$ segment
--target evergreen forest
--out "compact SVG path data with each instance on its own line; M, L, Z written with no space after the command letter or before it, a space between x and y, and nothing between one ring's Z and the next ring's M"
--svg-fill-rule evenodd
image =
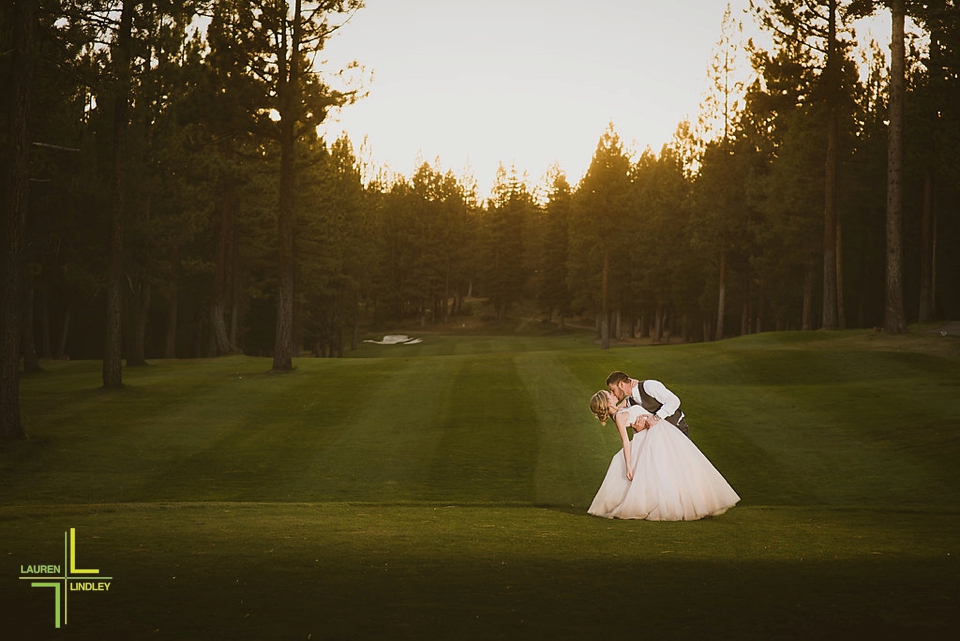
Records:
M700 118L679 121L674 139L660 149L628 150L613 122L601 133L587 173L575 181L555 165L537 185L514 168L501 166L490 194L479 194L475 180L426 161L409 177L368 167L349 138L327 141L316 133L327 114L363 99L364 87L336 88L330 71L312 66L329 38L364 6L357 0L16 0L0 5L2 235L4 429L15 401L19 371L39 368L43 359L102 359L104 387L121 386L123 369L156 358L208 357L234 353L269 356L281 372L299 355L338 356L355 346L365 328L443 326L473 315L496 322L522 312L562 327L568 322L595 326L601 346L625 337L704 342L756 332L874 327L899 334L911 323L960 318L960 146L960 11L953 0L754 0L750 9L771 43L767 48L743 39L729 11L722 24ZM892 17L892 42L864 42L852 27L856 20L882 13Z

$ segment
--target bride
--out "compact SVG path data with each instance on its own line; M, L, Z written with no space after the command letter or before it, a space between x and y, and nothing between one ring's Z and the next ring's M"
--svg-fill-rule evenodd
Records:
M591 515L610 518L659 520L663 521L694 520L723 513L739 501L740 497L690 439L672 424L658 419L638 405L618 409L618 399L607 390L601 390L591 398L590 408L603 426L611 416L615 422L623 444L623 449L613 457L604 480L588 511ZM631 427L638 430L631 441L628 434Z

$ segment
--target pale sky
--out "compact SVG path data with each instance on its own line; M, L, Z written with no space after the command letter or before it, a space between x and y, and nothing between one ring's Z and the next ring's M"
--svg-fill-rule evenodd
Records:
M481 199L487 196L499 164L526 174L533 188L556 162L575 186L589 165L600 137L610 121L628 149L638 153L649 145L657 153L672 137L679 122L688 116L694 122L707 84L707 68L720 36L725 0L366 0L366 5L328 43L322 54L328 74L354 59L372 73L367 97L329 116L324 133L329 141L345 130L362 160L409 177L422 160L459 176L470 174L477 180ZM742 13L749 0L730 0L734 15L752 29L753 18Z

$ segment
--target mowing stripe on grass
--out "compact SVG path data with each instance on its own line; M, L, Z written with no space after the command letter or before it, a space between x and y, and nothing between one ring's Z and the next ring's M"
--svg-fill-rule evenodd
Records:
M425 346L374 346L354 359L299 359L294 373L266 376L269 360L243 357L154 364L125 370L126 390L99 390L99 363L50 363L47 373L24 377L20 398L31 440L0 443L1 599L7 606L6 636L33 639L50 637L50 601L15 578L22 564L56 560L66 527L82 533L82 558L116 577L116 588L90 601L71 601L70 638L352 638L565 639L630 637L638 631L673 638L954 638L958 624L960 501L957 460L960 407L960 364L955 356L911 356L857 345L873 337L759 336L713 344L585 350L579 337L563 349L560 339L447 337ZM681 523L614 521L588 517L581 507L592 495L618 445L615 429L598 427L584 405L612 368L662 380L682 397L696 441L745 499L721 518Z
M584 380L602 380L611 369L621 369L635 376L658 378L680 395L693 439L744 499L740 505L836 505L917 506L960 502L960 468L950 461L956 446L943 447L960 434L960 370L955 359L910 352L802 349L804 337L786 336L787 348L781 345L782 336L772 335L708 344L629 348L610 351L601 358L582 351L563 353L561 361Z
M426 357L415 359L385 359L395 368L384 376L374 372L356 388L346 401L357 406L357 412L348 420L344 417L336 439L327 447L315 453L313 477L318 481L315 490L307 493L321 500L377 502L389 503L422 499L423 488L430 474L429 468L443 439L442 419L450 410L454 384L465 362L457 358ZM339 405L329 402L325 411L337 414Z
M619 443L616 439L611 440L610 423L605 427L600 426L588 409L588 399L596 390L587 386L566 367L556 352L531 352L518 355L515 359L516 367L532 400L536 413L540 444L536 468L536 503L543 505L560 505L586 508L603 479L606 468Z
M944 422L950 423L943 411L952 405L954 415L960 415L960 397L946 390L960 387L956 364L927 355L890 352L833 352L771 349L747 354L742 350L724 350L701 359L693 372L700 380L687 395L690 414L704 419L706 431L695 430L702 448L717 452L730 481L753 485L753 495L746 502L799 504L905 506L942 503L947 496L955 497L959 478L956 466L944 464ZM718 374L703 381L703 373L713 370Z
M463 502L533 502L535 493L533 481L538 447L538 437L535 412L526 389L513 364L513 354L507 353L470 357L467 365L460 370L452 388L455 396L438 417L442 440L433 457L427 486L423 488L423 498L454 503Z

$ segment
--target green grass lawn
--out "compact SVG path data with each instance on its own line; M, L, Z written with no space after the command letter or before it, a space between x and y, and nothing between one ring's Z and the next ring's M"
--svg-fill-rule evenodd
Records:
M559 639L644 637L731 639L886 637L954 638L960 612L960 339L919 333L893 338L853 331L757 335L710 344L597 348L589 334L574 332L545 335L426 334L419 345L366 344L343 360L298 359L291 374L269 374L270 360L239 357L192 361L153 361L146 367L125 369L123 391L100 390L100 362L55 362L22 381L22 415L30 440L0 443L0 597L10 639ZM610 521L585 515L619 442L615 428L599 426L586 403L612 369L662 380L682 397L693 439L743 498L740 504L722 517L690 523ZM112 577L107 592L68 592L68 622L55 630L53 590L32 588L21 576L24 565L64 563L64 533L76 532L76 565Z

